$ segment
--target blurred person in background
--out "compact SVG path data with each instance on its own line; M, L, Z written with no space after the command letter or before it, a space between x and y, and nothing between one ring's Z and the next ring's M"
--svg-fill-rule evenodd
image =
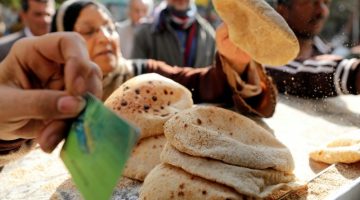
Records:
M6 30L6 25L2 20L0 17L0 37L1 37L5 34Z
M124 21L119 23L117 23L117 29L119 33L121 39L121 51L125 59L126 58L130 58L133 47L133 42L134 38L135 30L139 24L145 20L148 20L145 18L149 17L153 10L153 0L129 0L127 11L128 18Z
M17 9L13 7L5 4L1 4L0 2L0 17L2 22L4 22L6 29L4 33L4 35L8 35L6 34L12 33L11 30L12 26L17 22L19 17L17 16L19 15ZM18 30L20 30L19 28Z
M0 61L3 60L10 50L13 44L18 40L25 37L38 36L43 35L49 32L51 24L52 17L55 12L55 4L54 0L21 0L21 7L20 16L21 20L25 27L20 31L6 36L0 39Z
M357 59L346 59L340 56L333 54L333 48L322 41L319 36L330 14L330 8L331 0L276 0L275 8L279 14L283 16L299 40L300 46L300 52L295 60L283 66L266 66L267 73L272 77L280 93L292 95L300 97L320 99L330 97L346 94L360 94L360 61ZM279 54L287 49L279 50Z
M198 13L194 0L166 0L166 5L163 9L156 12L152 23L142 23L135 35L134 42L134 47L130 58L143 58L160 60L165 62L170 65L178 66L201 67L210 65L213 61L215 50L215 33L213 27L203 18Z

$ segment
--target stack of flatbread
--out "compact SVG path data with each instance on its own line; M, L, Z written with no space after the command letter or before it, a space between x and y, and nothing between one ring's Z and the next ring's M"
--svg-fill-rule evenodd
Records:
M165 123L164 130L167 142L161 154L161 163L152 170L146 178L140 192L140 199L241 199L245 197L262 198L270 198L284 190L289 190L298 186L294 181L294 176L292 172L294 168L294 164L290 151L270 133L251 120L234 112L220 108L208 106L197 106L186 110L174 116Z
M146 74L135 77L129 80L123 84L105 101L105 105L110 108L119 115L130 122L131 122L141 130L141 136L128 161L124 170L123 175L126 177L138 180L143 181L145 177L156 165L160 163L160 154L166 141L164 136L163 125L167 120L182 110L193 107L193 103L190 91L183 86L165 77L153 73L151 74Z

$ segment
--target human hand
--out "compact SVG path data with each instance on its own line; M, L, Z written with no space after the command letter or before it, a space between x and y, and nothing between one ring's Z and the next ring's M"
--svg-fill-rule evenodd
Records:
M85 105L85 100L80 96L89 91L101 99L102 92L102 77L101 70L94 63L90 61L85 44L82 38L75 33L52 33L44 36L24 39L16 43L4 61L0 63L0 104L1 108L0 117L0 140L13 140L21 138L28 139L36 139L42 149L47 152L51 152L64 137L69 127L68 119L72 118L78 115Z
M345 58L342 57L342 56L330 54L323 54L321 55L315 56L314 58L315 60L319 60L320 62L320 60L333 61L339 61Z
M250 62L251 59L250 56L243 51L239 48L231 41L229 37L228 28L226 24L222 24L217 28L216 33L216 43L219 54L225 59L225 60L237 73L242 74L246 67Z

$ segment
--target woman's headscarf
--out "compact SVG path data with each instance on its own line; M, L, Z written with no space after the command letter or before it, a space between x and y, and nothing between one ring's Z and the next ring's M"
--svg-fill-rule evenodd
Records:
M52 24L52 32L67 31L72 31L74 30L74 26L79 16L81 11L87 6L90 5L94 5L101 9L105 12L111 17L112 16L111 14L106 7L99 3L91 0L67 0L60 6L55 16L54 17Z

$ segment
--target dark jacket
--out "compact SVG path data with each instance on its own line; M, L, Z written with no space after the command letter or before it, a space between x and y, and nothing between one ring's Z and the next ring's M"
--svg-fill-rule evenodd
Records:
M17 32L0 38L0 62L5 58L13 45L16 41L22 38L26 37L24 30Z
M358 94L356 87L356 82L358 74L360 61L357 59L346 59L342 58L336 59L330 56L322 56L319 60L316 56L331 54L332 49L323 42L317 36L314 40L313 50L313 54L311 58L302 61L298 60L295 60L283 66L266 66L266 71L273 79L280 93L292 95L300 97L311 98L323 98L336 96L346 94Z
M175 31L170 24L170 20L165 18L166 14L163 15L159 14L159 16L165 16L164 19L157 18L153 23L146 23L141 25L135 34L134 45L131 56L132 59L151 59L163 61L168 64L174 66L186 66L183 60L183 56L180 43ZM211 65L215 54L215 32L211 25L203 18L198 14L196 15L197 31L197 36L196 57L194 65L188 67L202 67Z

